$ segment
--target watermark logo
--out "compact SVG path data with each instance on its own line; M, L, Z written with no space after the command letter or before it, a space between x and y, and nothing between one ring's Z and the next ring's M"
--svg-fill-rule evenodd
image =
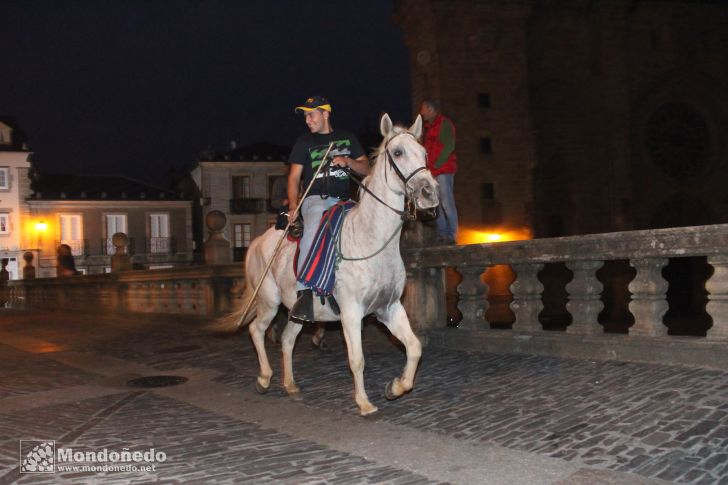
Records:
M41 441L35 440L20 440L20 473L55 473L55 467L56 449L54 440Z
M163 451L150 448L139 450L133 450L127 447L117 450L106 448L94 450L83 450L59 447L57 450L55 440L20 440L20 473L93 472L156 472L156 464L165 462L168 458Z

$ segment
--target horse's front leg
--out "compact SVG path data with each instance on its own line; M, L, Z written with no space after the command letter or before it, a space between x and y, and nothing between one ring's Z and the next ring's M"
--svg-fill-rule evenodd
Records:
M379 409L370 402L365 390L363 373L365 362L362 349L361 332L362 319L363 315L359 312L351 311L342 311L341 319L344 335L347 345L349 363L354 382L354 394L361 416L365 416L375 412Z
M302 325L289 320L285 328L281 337L282 364L283 370L283 385L289 396L295 399L300 398L300 389L296 383L293 376L292 359L292 354L296 339L302 328Z
M401 303L397 302L391 306L387 312L377 315L380 321L385 324L392 334L403 343L406 349L407 362L401 376L396 378L385 387L385 397L389 400L393 400L398 398L413 388L415 375L421 355L421 343L412 330L410 324L408 317Z

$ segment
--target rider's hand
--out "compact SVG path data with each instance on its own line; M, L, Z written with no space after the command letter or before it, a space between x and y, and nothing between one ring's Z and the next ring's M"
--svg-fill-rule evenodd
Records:
M346 168L349 167L349 162L350 158L349 157L341 156L337 156L332 159L331 163L333 166L337 166Z

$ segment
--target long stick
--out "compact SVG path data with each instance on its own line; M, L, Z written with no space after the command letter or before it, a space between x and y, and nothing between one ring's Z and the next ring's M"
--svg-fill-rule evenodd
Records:
M333 146L334 142L330 142L328 147L320 164L306 190L301 198L301 203L296 206L293 216L289 216L289 221L277 243L273 254L268 262L262 275L255 288L253 295L248 301L241 317L240 322L244 322L247 315L273 262L275 259L291 224L297 219L303 201L306 197L317 177L322 169L326 164L327 157Z

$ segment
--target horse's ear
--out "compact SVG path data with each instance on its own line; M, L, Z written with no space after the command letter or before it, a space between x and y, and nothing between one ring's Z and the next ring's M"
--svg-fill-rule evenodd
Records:
M422 132L422 119L421 115L418 115L415 121L408 131L414 135L418 140L421 136Z
M391 133L393 126L391 119L386 112L382 117L380 123L380 131L383 137L387 137Z

